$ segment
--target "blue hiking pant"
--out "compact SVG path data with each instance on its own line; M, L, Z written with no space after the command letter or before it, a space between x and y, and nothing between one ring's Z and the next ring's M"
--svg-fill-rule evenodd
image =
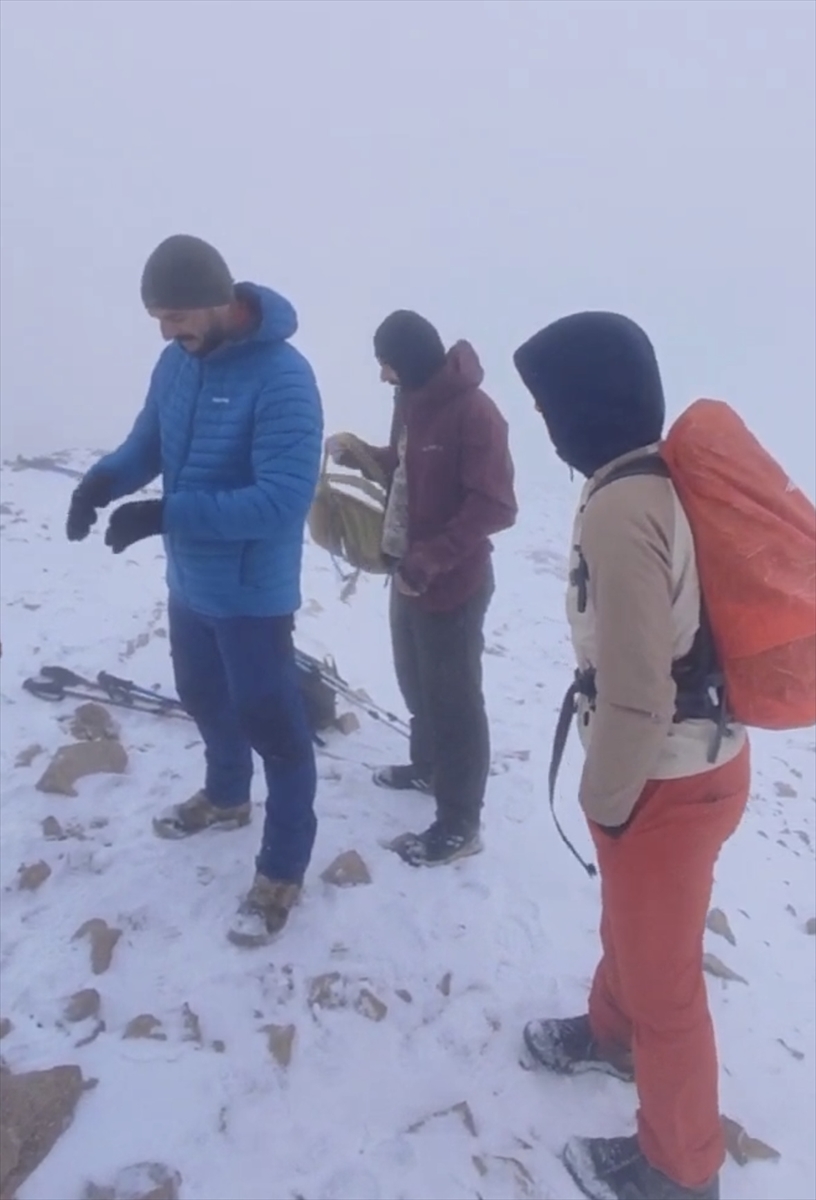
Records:
M206 770L205 791L212 804L225 808L248 802L253 769L252 750L262 758L268 792L262 842L256 862L257 871L271 879L301 884L310 860L317 828L314 806L316 787L316 768L313 739L299 685L294 655L293 616L265 617L208 618L195 613L171 598L168 611L170 643L177 691L182 704L196 723L205 745Z

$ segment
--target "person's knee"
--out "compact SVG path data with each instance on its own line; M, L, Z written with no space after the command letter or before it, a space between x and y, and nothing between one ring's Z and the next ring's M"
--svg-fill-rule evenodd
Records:
M226 681L217 662L203 660L200 656L183 651L174 650L172 658L175 688L179 699L187 712L194 717L220 714L230 702Z
M174 674L176 692L183 707L192 717L203 716L218 708L224 699L214 694L213 680L206 677L192 665L180 664L176 660Z
M486 709L481 691L461 687L458 681L451 681L450 686L441 685L435 688L429 698L428 708L434 723L445 737L471 737L478 738L483 732L486 719Z
M268 695L260 699L242 704L239 709L241 725L254 750L263 758L271 758L293 763L302 760L305 755L311 753L312 739L301 698L296 694L292 695L287 690Z
M707 997L702 964L686 958L658 963L640 962L636 969L622 970L621 985L622 999L631 1018L637 1024L658 1028L665 1034L684 1035L708 1017Z

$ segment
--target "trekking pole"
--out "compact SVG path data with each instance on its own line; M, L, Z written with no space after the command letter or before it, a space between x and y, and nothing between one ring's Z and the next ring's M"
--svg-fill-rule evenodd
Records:
M182 709L183 707L178 699L142 687L128 680L118 678L103 671L98 673L96 681L88 679L69 669L61 666L43 666L40 671L41 677L57 686L69 688L81 687L103 692L108 699L118 698L125 702L130 696L144 698L157 706Z
M406 737L410 736L409 726L399 716L360 696L338 674L336 668L315 661L313 668L319 675L322 681L338 695L351 704L359 708L373 719L387 724ZM298 652L298 656L302 664L307 664L308 660Z
M27 678L21 686L30 694L40 699L57 702L67 699L75 699L104 704L134 712L139 712L147 715L190 720L188 714L180 708L150 702L146 697L134 696L127 698L119 698L107 695L101 696L98 689L82 685L72 686L47 678Z
M407 723L393 713L369 701L365 700L354 692L348 685L335 688L337 694L350 703L357 706L371 718L389 726L399 733L406 737L410 737L410 731Z
M169 707L183 709L181 702L177 697L168 696L136 684L132 681L115 676L105 671L100 671L97 676L98 685L104 690L112 694L120 693L142 697Z

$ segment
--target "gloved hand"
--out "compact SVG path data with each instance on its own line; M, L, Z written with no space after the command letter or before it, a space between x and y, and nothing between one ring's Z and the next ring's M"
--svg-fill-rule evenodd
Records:
M354 446L360 444L360 440L353 434L342 432L328 436L325 444L328 455L336 464L349 468L359 468L359 463L354 452Z
M145 538L162 533L164 500L149 500L128 502L122 505L112 513L105 536L105 543L116 553L120 553L133 544Z
M338 467L347 467L353 470L364 470L367 446L355 433L331 433L326 440L326 449L332 462L336 462Z
M345 442L344 435L341 433L331 435L326 439L325 446L326 451L329 457L336 461L338 455L341 454L345 447Z
M66 525L67 540L76 541L85 539L98 518L96 509L106 507L112 499L113 479L105 472L88 473L80 482L72 494Z

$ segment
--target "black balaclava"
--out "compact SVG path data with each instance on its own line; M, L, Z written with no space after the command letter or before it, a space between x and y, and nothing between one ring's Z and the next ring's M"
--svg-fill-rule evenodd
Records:
M375 356L381 364L389 366L396 374L401 388L407 391L421 389L439 371L446 361L445 347L436 329L427 319L412 311L398 310L386 318L375 332L374 339Z
M148 258L141 281L141 297L146 308L184 311L216 308L229 305L234 297L233 279L225 261L217 250L205 241L189 235L173 235L161 243Z
M588 477L620 456L661 440L665 417L665 399L654 349L645 332L635 323L622 315L602 312L586 312L568 316L549 325L523 344L514 354L514 365L544 418L557 453L568 465Z

